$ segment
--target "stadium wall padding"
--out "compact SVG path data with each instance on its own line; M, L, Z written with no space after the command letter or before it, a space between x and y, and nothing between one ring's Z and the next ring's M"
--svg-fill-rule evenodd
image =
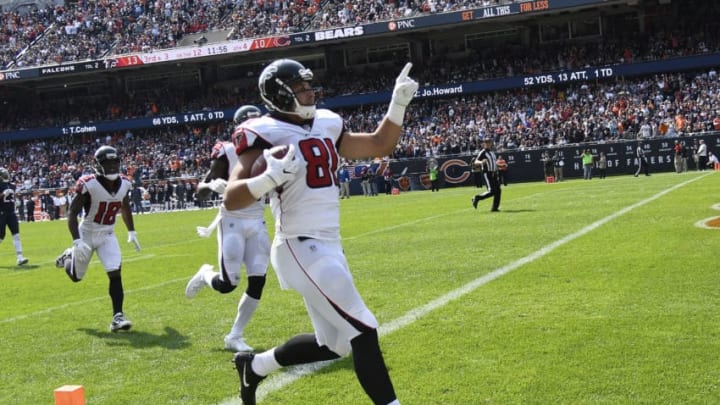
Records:
M637 160L634 154L639 140L629 140L610 143L596 144L570 145L545 149L521 150L508 150L500 152L508 162L507 183L518 183L538 181L545 181L542 153L547 150L551 156L558 150L564 161L564 179L582 178L583 174L581 155L587 147L597 159L600 152L605 152L608 158L607 176L632 175L637 171ZM710 132L692 136L642 140L646 154L649 158L650 173L675 172L673 147L676 139L690 147L695 139L704 139L708 150L716 154L720 153L720 132ZM401 191L429 190L427 175L428 158L411 158L391 162L390 166L394 174L393 186L406 189ZM470 161L476 156L468 154L436 158L440 167L441 187L473 186ZM369 166L377 171L378 163L367 165L355 165L351 187L351 193L355 195L362 194L360 175L363 168ZM384 184L381 176L377 176L379 194L384 192ZM688 159L688 170L697 170L691 155ZM597 178L598 172L595 164L592 175ZM405 177L399 175L407 168Z

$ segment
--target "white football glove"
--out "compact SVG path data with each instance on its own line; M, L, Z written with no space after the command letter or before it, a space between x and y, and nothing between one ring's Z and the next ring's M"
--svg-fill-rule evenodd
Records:
M92 252L92 248L88 245L81 239L75 239L73 242L73 254L74 258L81 262L87 263L90 259Z
M211 235L213 230L208 228L208 227L197 226L196 229L197 235L203 238L207 238Z
M419 85L417 82L408 76L409 72L412 67L412 63L408 61L396 79L396 83L394 89L393 88L392 102L401 106L406 107L414 97Z
M266 169L263 175L267 175L272 180L276 188L283 185L294 178L299 168L299 160L294 158L295 152L294 144L290 144L287 153L281 160L274 157L269 149L265 149L263 153L266 163Z
M412 67L412 63L408 62L397 77L391 101L386 116L389 120L397 125L401 126L403 122L406 107L410 103L419 87L418 83L407 75Z
M129 243L133 243L136 251L140 251L141 247L137 238L136 231L129 231L128 234L128 238L127 242Z
M274 189L276 190L295 177L300 167L300 161L294 158L295 152L294 145L290 144L286 155L280 159L273 157L270 149L263 150L263 156L266 162L266 169L262 174L251 178L246 181L246 185L254 199L258 199Z
M216 228L221 218L220 214L218 214L214 219L208 226L208 227L197 226L196 229L198 236L205 238L208 238Z
M208 188L215 192L216 193L220 194L224 194L224 192L227 186L227 181L221 178L217 178L212 180L208 183Z

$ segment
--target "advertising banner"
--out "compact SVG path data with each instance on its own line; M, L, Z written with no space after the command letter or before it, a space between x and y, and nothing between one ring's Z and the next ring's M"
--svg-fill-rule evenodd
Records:
M630 140L601 144L574 145L543 149L522 150L508 150L495 152L504 157L508 164L506 177L509 184L536 181L545 182L544 164L542 155L546 150L551 157L556 151L563 160L563 179L575 179L583 177L583 171L581 155L586 148L594 157L593 172L593 181L598 181L599 170L597 166L597 159L602 152L607 156L606 176L626 175L631 176L637 171L636 149L639 141L648 159L650 173L669 172L675 171L673 146L676 139L689 148L695 140L703 139L712 153L720 153L720 131L700 135L674 138L660 138L644 140ZM473 185L471 162L475 155L436 158L439 164L442 187L468 186ZM394 160L390 165L393 172L398 173L406 167L409 186L408 190L426 190L423 175L427 174L428 158ZM688 159L689 170L697 170L691 155Z

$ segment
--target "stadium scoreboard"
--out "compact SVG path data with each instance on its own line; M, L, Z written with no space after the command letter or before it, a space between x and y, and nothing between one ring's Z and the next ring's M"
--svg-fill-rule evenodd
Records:
M582 69L539 74L535 75L528 75L523 77L523 86L527 87L528 86L552 84L560 84L570 82L576 82L612 78L614 75L614 71L612 67L601 67L597 68L590 68Z

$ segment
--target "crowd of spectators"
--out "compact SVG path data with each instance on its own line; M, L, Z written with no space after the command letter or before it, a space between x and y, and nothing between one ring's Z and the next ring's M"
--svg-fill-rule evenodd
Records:
M201 127L180 127L90 136L35 140L4 145L0 157L0 165L9 169L13 175L15 181L26 189L65 189L73 185L80 176L94 172L93 159L94 152L102 145L112 145L122 152L124 172L139 181L162 180L177 178L196 179L206 172L209 165L210 151L217 140L228 139L230 129L224 124L214 124Z
M12 10L8 11L0 10L0 49L0 70L5 70L15 63L15 59L23 53L28 48L31 43L44 34L45 30L52 25L52 20L47 8L40 10L33 8L30 13L23 13Z
M66 2L62 5L49 4L18 10L0 10L0 69L36 66L99 58L108 55L120 55L172 48L186 35L211 31L227 31L225 38L229 40L270 36L386 20L397 18L498 4L497 0L449 1L425 1L401 0L397 2L388 2L365 0L306 0L302 1L286 0L157 0L150 2L139 0L115 0L93 1L82 0L75 2ZM508 3L516 0L503 0Z
M256 2L239 2L224 24L225 29L229 28L230 32L226 35L227 39L232 40L286 34L305 31L317 12L319 1L300 1L278 0L274 1L268 0L260 0Z
M422 69L415 69L413 73L422 86L475 81L492 78L532 74L591 66L602 66L665 59L682 56L720 52L720 23L714 20L693 24L680 18L677 26L655 27L644 34L636 32L619 32L582 42L576 41L560 46L553 44L531 46L490 46L469 52L464 58L450 59L441 53L423 63ZM19 98L4 106L4 116L0 124L0 131L47 126L63 126L70 123L103 121L108 120L162 115L207 109L225 109L244 104L259 104L253 82L249 80L244 87L215 85L203 87L159 88L140 94L120 94L102 91L89 97L85 93L81 96L63 95L54 99ZM391 88L396 68L381 64L362 67L317 72L316 83L322 97L327 97L383 91ZM72 43L65 46L49 46L42 49L67 49Z
M399 159L476 153L481 138L492 137L501 150L523 150L572 144L613 142L625 139L680 136L698 132L720 130L720 81L715 69L694 75L682 74L655 75L633 80L572 85L561 90L551 87L444 98L415 100L407 110L404 134L391 158ZM92 155L100 145L110 144L122 150L125 170L142 182L176 179L197 179L205 173L209 165L209 154L215 142L230 139L232 129L229 122L193 126L178 126L100 135L69 136L61 138L5 143L0 156L0 165L9 168L19 183L33 189L54 188L68 188L81 174L93 172ZM360 131L374 128L386 111L385 104L338 110L352 130Z
M144 52L175 47L184 35L225 29L228 40L284 34L404 18L426 14L447 12L512 2L518 0L426 1L402 0L395 2L364 0L310 0L302 1L282 0L236 1L220 0L158 0L148 3L141 1L82 1L31 7L28 11L4 10L0 13L0 69L35 66L98 58L105 56ZM693 12L682 16L684 24L677 24L681 32L669 33L655 31L672 38L648 38L625 36L603 48L569 49L565 55L547 55L542 51L527 55L527 48L505 50L521 56L520 60L509 55L498 55L496 50L485 50L476 56L486 62L481 74L497 76L538 69L561 68L582 61L598 63L615 63L621 59L629 60L638 55L653 57L667 57L668 47L662 46L658 49L639 49L661 44L666 40L674 41L677 48L702 52L705 32L716 29L717 23L711 20L698 23L694 18L710 19L713 13L704 9L715 5L705 3L704 7L688 6ZM515 61L514 67L504 61ZM471 71L461 76L473 75ZM622 43L621 49L613 49Z
M408 109L404 135L391 158L429 157L475 152L479 140L491 136L501 149L525 149L591 142L607 142L638 137L674 136L720 128L720 85L715 68L700 72L651 75L633 79L615 78L604 81L542 86L500 92L415 100ZM148 21L173 21L184 30L171 33L158 25L161 34L150 36L161 41L177 40L177 33L212 28L228 19L244 19L257 7L266 12L298 18L305 24L343 24L352 19L387 18L399 12L450 10L480 4L474 3L440 2L425 10L427 3L404 2L386 3L327 1L321 3L176 1L158 1L145 8L144 3L80 2L66 10L57 7L50 12L34 11L34 20L4 12L0 46L10 43L8 31L15 47L32 42L43 32L46 41L52 37L44 27L73 25L98 40L104 36L91 34L94 29L108 33L117 27L135 24L129 39L142 42ZM9 168L18 182L30 189L67 188L82 174L92 172L92 154L101 144L112 144L123 152L125 170L141 181L161 181L173 178L196 179L207 170L210 149L217 140L229 140L229 122L189 126L173 126L154 129L5 143L0 154L0 165ZM587 66L644 61L719 51L720 25L711 17L699 26L693 14L690 19L680 18L675 26L649 28L645 36L606 35L598 41L546 47L491 47L456 61L438 57L412 72L422 85L454 83ZM205 109L233 108L246 103L258 104L255 90L214 88L147 93L144 97L69 97L59 101L24 99L15 104L4 105L0 131L114 119L154 116ZM397 69L380 69L361 72L326 72L318 77L319 90L325 97L389 90ZM367 105L339 110L354 131L374 128L385 112L386 105ZM49 52L58 52L79 44L59 38L60 43L46 43ZM98 45L101 41L86 41L93 53L113 52L109 45ZM116 32L107 38L107 44L116 43L123 43ZM234 21L238 24L269 28L263 25ZM345 9L341 18L333 7ZM272 27L283 25L274 20Z
M30 42L13 43L21 33L10 28L0 42L0 47L6 42L15 53L5 51L2 63L4 67L26 67L102 58L109 54L128 54L175 47L182 35L220 28L220 22L227 15L228 9L226 2L219 0L158 0L147 5L144 1L82 1L36 8L24 15L12 11L3 13L8 21L22 19L25 26L32 27L33 37Z
M404 134L393 157L397 158L438 156L474 152L480 139L492 137L499 148L521 150L593 142L610 142L626 139L660 137L675 137L696 132L720 130L720 84L716 69L694 75L680 74L654 75L633 80L577 84L560 89L551 87L470 95L455 98L415 100L408 110ZM350 118L348 122L355 129L371 128L384 114L385 105L346 110L344 115Z

